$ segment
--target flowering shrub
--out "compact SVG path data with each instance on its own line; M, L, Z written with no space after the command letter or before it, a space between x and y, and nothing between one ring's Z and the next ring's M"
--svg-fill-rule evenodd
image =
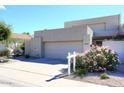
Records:
M112 71L116 70L117 65L119 65L120 61L119 61L117 53L112 50L105 48L107 47L92 46L90 50L85 52L83 56L77 56L76 59L76 71L77 69L79 73L79 69L85 69L86 72L99 72Z

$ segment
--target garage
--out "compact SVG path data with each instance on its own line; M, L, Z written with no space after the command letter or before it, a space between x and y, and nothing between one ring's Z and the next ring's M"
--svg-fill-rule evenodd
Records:
M92 42L92 37L93 33L92 30L88 29L89 28L85 25L79 27L65 28L64 28L48 30L40 31L36 31L36 32L33 39L31 39L31 41L28 45L28 43L24 46L26 46L26 50L25 54L28 55L36 57L41 57L57 59L67 59L67 56L69 52L71 53L75 51L76 52L81 53L89 49Z
M46 42L45 45L45 57L48 58L53 58L66 59L68 52L74 52L72 51L79 52L83 52L83 41L75 41L69 42L71 41L67 42L68 41L64 42Z

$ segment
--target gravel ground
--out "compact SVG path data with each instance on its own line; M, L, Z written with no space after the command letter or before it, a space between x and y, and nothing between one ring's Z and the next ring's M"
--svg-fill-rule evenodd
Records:
M76 77L73 75L71 75L64 78L68 79L75 80L79 81L92 83L96 84L109 86L112 87L124 87L124 73L118 72L109 73L111 72L108 73L110 78L105 80L101 79L100 78L100 74L96 73L90 73L86 76L82 78L78 77Z

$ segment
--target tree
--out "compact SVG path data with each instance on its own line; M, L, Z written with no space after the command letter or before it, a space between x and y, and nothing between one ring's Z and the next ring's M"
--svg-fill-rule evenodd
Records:
M5 22L0 21L0 39L1 43L5 45L7 48L8 46L8 41L11 35L11 26L6 24Z
M5 22L0 22L0 41L3 41L9 39L9 38L11 34L11 26L4 23Z
M23 34L30 35L30 33L28 32L23 32Z

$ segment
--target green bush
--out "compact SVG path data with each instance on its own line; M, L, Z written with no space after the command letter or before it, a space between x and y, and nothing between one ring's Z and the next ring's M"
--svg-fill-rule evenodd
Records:
M9 50L7 49L2 49L4 50L0 50L0 57L7 56L8 58L9 54Z
M109 79L109 77L107 73L102 73L100 76L101 79Z
M118 60L118 55L112 50L108 49L104 47L92 46L90 50L85 52L83 56L77 56L76 59L76 68L77 72L82 71L83 74L85 70L86 74L88 72L101 72L112 71L116 70L116 68L120 63L119 58Z
M85 76L87 73L86 69L77 69L75 73L73 73L77 76L81 77L81 78Z

